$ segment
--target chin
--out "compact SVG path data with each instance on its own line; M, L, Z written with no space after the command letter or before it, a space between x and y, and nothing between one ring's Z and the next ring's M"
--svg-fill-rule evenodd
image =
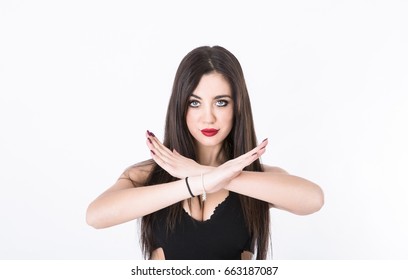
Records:
M222 144L224 140L217 139L213 137L206 137L205 139L201 138L200 140L196 140L197 143L203 146L208 147L213 147L218 146Z

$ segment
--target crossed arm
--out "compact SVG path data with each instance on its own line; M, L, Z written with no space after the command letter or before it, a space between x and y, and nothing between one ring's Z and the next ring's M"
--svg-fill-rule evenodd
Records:
M166 147L154 136L147 134L147 144L152 153L153 160L171 175L182 180L147 187L142 185L153 165L136 166L127 170L114 185L104 192L89 205L86 217L88 224L96 228L104 228L132 220L151 213L190 197L183 179L189 177L190 187L194 195L202 194L201 174L204 174L205 187L206 193L214 193L220 190L225 189L268 202L270 206L285 210L300 215L306 215L316 212L323 206L324 196L320 187L314 183L302 178L288 174L280 168L264 166L265 172L257 172L243 171L243 169L264 154L268 141L264 141L252 150L242 156L228 161L217 167L203 166L192 160L181 155L176 151L171 151ZM135 188L130 180L141 183Z

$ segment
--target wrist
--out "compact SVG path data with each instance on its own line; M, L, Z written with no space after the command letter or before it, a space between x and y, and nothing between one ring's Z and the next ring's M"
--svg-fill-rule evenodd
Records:
M202 174L206 174L206 173L210 172L216 168L217 167L202 165L200 165L200 171Z
M190 194L194 197L203 194L202 184L201 175L197 175L199 176L195 176L187 177L186 180L187 189L189 189ZM187 184L188 182L188 186Z
M242 173L241 173L236 176L230 179L226 184L224 188L230 191L234 191L234 188L235 190L239 180L239 178Z

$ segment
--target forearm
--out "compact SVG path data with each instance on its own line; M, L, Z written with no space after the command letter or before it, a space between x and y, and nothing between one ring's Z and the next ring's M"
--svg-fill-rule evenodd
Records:
M87 223L95 228L104 228L112 226L136 219L159 210L183 200L191 197L186 186L185 180L178 180L178 181L151 186L144 187L130 188L108 192L101 195L90 204L88 208L86 217ZM200 194L199 177L191 177L189 180L191 189L194 195Z
M261 200L265 201L277 208L281 209L300 215L305 215L313 213L317 211L323 206L324 200L323 192L319 186L307 180L293 175L267 172L255 172L243 171L238 176L231 180L230 184L227 187L228 190L232 191Z

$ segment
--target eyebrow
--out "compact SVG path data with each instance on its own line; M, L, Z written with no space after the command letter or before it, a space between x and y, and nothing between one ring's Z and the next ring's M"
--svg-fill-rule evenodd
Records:
M232 99L233 98L229 95L218 95L213 98L215 99L228 98ZM194 94L192 94L191 97L198 98L196 99L202 100L202 98Z

